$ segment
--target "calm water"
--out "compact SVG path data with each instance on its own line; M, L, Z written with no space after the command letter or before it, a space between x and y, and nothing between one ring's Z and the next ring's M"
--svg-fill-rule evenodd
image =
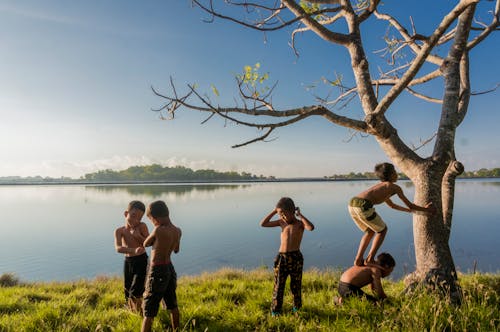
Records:
M171 218L183 231L180 253L173 257L174 264L179 275L194 274L227 266L250 269L262 266L270 266L279 246L279 228L260 228L257 223L273 208L276 201L282 196L291 196L305 215L315 224L317 230L305 233L302 244L306 268L346 267L352 263L361 235L348 215L346 204L349 198L374 183L367 181L349 182L271 183L216 185L138 185L116 186L0 186L1 231L0 236L0 273L13 272L24 281L72 280L103 275L121 275L123 256L114 252L113 231L124 223L123 212L129 200L138 199L147 203L157 199L165 199L171 210ZM450 243L457 267L461 271L471 271L476 260L479 271L496 272L500 270L500 259L497 253L498 237L500 233L500 211L498 207L500 192L500 180L468 180L457 183L453 226ZM413 245L411 215L392 210L384 205L377 208L390 228L381 250L391 252L398 262L393 276L396 278L413 269L415 263ZM408 197L413 198L414 189L410 182L400 182ZM144 219L150 230L150 221Z

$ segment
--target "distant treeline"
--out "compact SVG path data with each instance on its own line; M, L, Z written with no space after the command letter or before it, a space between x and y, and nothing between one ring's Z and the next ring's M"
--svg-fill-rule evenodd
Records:
M239 173L234 171L228 172L220 172L212 169L196 170L181 166L169 167L164 167L157 164L145 166L134 166L122 171L117 171L109 169L86 174L78 179L67 177L56 178L37 176L24 177L16 176L0 177L0 184L63 183L81 183L138 182L164 182L187 181L191 182L200 181L214 182L219 181L249 181L256 180L265 181L267 180L272 181L277 179L273 176L254 175L250 173L244 172ZM459 177L464 178L500 178L500 168L487 169L483 168L475 171L466 171ZM351 172L347 174L337 174L323 177L326 179L333 180L377 179L373 172L369 172L359 173ZM407 179L406 175L399 173L399 179Z
M500 168L496 168L490 169L483 168L475 171L466 171L460 175L460 178L496 178L500 177ZM377 179L376 175L372 172L368 172L360 173L351 172L348 174L335 174L331 176L325 178L332 179ZM406 179L408 178L404 173L399 173L399 179Z
M472 178L485 178L483 177L490 178L495 178L500 177L500 168L487 169L483 168L482 169L475 171L466 171L459 177Z
M96 182L117 181L115 182L130 181L235 181L248 180L267 179L263 175L258 176L245 172L239 173L234 171L228 172L221 172L210 169L194 170L182 166L166 167L156 164L146 166L134 166L122 171L116 171L109 169L83 175L83 180L87 181Z

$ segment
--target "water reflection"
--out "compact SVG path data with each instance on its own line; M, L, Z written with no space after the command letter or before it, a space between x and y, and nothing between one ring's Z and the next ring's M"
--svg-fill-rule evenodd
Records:
M271 265L279 245L280 230L258 227L259 220L270 211L281 196L291 196L316 227L315 231L305 233L301 249L305 257L305 267L346 267L352 263L361 235L348 214L346 206L348 199L374 184L374 181L308 182L283 183L193 184L123 185L0 186L0 227L7 231L0 234L0 253L5 253L0 260L0 273L14 272L26 280L68 280L105 274L121 275L123 257L115 252L113 246L113 231L124 223L123 212L130 200L137 199L147 203L157 199L165 200L170 207L172 220L184 231L181 252L173 258L179 275L194 274L227 266L242 268L253 268ZM450 244L457 268L461 271L469 271L477 260L478 270L496 272L500 266L500 260L495 250L500 232L500 211L496 208L500 191L500 180L459 180L456 187L454 218ZM392 277L397 278L414 269L413 231L411 215L390 209L385 204L376 207L390 227L381 250L391 252L398 263ZM409 181L398 181L409 199L413 200L414 187ZM19 239L31 239L19 247ZM150 230L152 225L144 218Z
M217 191L222 189L229 190L240 190L250 186L250 184L192 184L187 185L183 184L159 184L155 185L97 185L85 186L85 190L96 191L102 193L111 194L121 192L125 192L133 196L140 195L155 199L167 194L169 195L184 196L193 192L202 193Z

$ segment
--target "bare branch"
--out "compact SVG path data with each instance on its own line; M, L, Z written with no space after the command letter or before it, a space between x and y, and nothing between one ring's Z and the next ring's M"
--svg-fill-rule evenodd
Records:
M408 44L408 45L415 53L419 53L421 50L421 46L416 43L414 37L410 36L407 30L393 17L387 14L383 14L375 11L376 18L388 21L400 34L403 38ZM443 59L435 55L429 54L426 60L437 65L441 65Z
M469 50L473 48L477 45L500 26L500 0L496 0L495 10L493 14L493 18L492 21L489 26L486 27L481 34L478 35L478 36L468 43L467 48Z
M480 95L490 93L495 91L500 85L500 83L497 83L494 87L488 90L477 92L472 92L471 95Z
M443 103L442 99L439 99L427 96L412 89L407 87L406 90L412 94L413 95L419 98L427 101L430 102L441 104Z
M445 16L440 24L429 38L429 40L421 47L420 51L416 56L412 64L396 85L394 85L377 106L374 112L374 115L380 114L384 114L390 105L395 99L408 85L420 69L430 54L430 52L453 21L465 10L470 6L478 2L478 0L466 0L460 2L449 14Z
M364 21L370 17L376 10L381 0L372 0L374 1L370 1L370 5L358 16L358 20L360 23Z
M216 17L236 23L249 28L261 31L273 31L278 30L305 19L314 20L309 17L312 17L324 14L338 11L338 8L325 8L310 13L306 13L302 9L302 13L294 18L289 20L278 19L277 22L271 21L271 18L276 18L278 13L286 7L284 6L274 7L269 7L269 8L252 3L247 2L241 3L235 3L228 1L228 4L249 7L253 7L264 8L270 12L269 17L265 18L253 23L249 23L235 18L234 17L225 15L215 10L213 6L213 0L209 0L209 6L204 5L198 0L192 0L193 3L214 17ZM213 22L213 17L212 19L206 22Z
M251 140L238 144L231 146L233 148L237 148L245 146L259 141L264 141L274 129L275 128L269 128L267 132L263 135Z
M437 132L436 132L428 138L424 140L421 139L419 143L420 144L416 146L412 144L412 150L415 151L419 150L419 149L428 144L437 136Z
M316 4L339 4L340 2L340 0L308 0L308 2Z
M410 83L408 83L407 87L418 85L429 82L430 81L441 76L442 76L442 72L438 69L421 77L413 79ZM383 85L395 85L399 83L400 82L400 78L395 77L397 78L388 78L376 80L372 80L372 84Z
M351 38L347 35L340 33L333 32L327 29L322 25L315 20L310 17L314 14L307 14L295 1L291 0L281 0L285 5L304 25L308 27L313 31L320 37L327 41L343 45L346 45L351 42Z

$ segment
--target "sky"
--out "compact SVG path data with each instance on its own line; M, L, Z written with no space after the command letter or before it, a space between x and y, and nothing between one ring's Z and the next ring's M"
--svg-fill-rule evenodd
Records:
M249 172L258 175L285 177L306 177L371 171L374 164L388 160L373 138L356 135L321 118L312 118L275 131L270 142L259 142L237 149L230 147L260 135L256 130L214 119L202 125L206 115L191 111L180 111L173 120L161 120L158 113L151 110L162 106L164 101L152 93L151 87L168 95L171 76L180 92L186 91L186 85L196 83L199 89L210 94L212 84L218 89L220 96L210 96L214 102L223 106L235 106L235 75L242 72L244 66L259 63L261 73L269 73L269 83L278 82L273 101L278 110L316 104L315 97L337 92L321 84L322 78L344 77L346 84L352 83L350 61L344 48L326 43L311 33L300 34L297 39L298 58L290 47L290 30L264 34L223 20L206 23L209 16L198 8L192 8L189 1L76 0L70 2L59 0L0 0L0 176L24 176L77 177L103 169L124 169L130 166L157 163L167 166L181 165L195 169L209 168L224 171ZM500 90L492 93L473 97L466 118L457 131L456 142L457 158L464 163L467 170L500 167L500 114L499 110ZM403 94L386 114L406 143L417 145L433 133L439 120L440 105L427 103ZM471 52L472 90L477 92L490 89L499 82L500 68L494 61L500 50L500 36L498 32ZM381 11L393 10L404 24L412 17L419 32L430 33L442 14L453 5L453 1L430 2L425 6L418 2L397 6L398 1L385 1ZM382 36L388 25L373 18L364 28L368 33L363 40L374 73L385 62L376 51L383 47ZM360 105L356 100L338 113L361 119ZM480 4L481 19L490 20L484 8L491 2L484 2ZM433 147L428 146L418 151L425 157ZM436 97L436 86L423 90Z

